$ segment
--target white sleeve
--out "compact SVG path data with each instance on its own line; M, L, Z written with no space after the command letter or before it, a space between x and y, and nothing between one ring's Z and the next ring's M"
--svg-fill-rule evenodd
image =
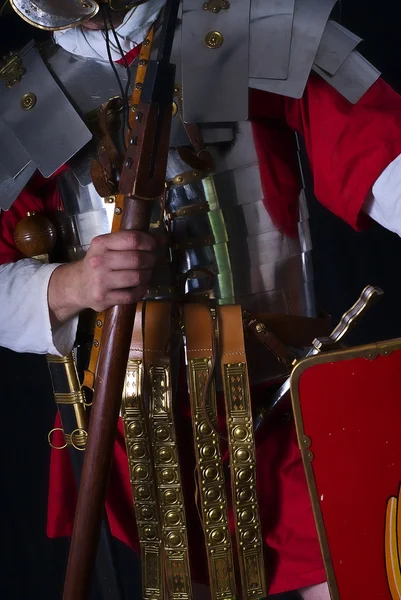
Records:
M33 259L24 259L14 263L10 263L0 266L0 345L15 351L42 354L64 355L72 350L75 339L78 322L78 317L73 318L64 324L53 333L51 326L48 305L48 288L50 277L59 264L44 265Z
M401 236L401 154L393 160L376 181L365 203L363 210L374 220L387 229Z

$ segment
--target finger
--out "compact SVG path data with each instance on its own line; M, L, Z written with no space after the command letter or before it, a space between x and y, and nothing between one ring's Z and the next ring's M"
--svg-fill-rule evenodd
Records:
M134 251L128 250L118 251L110 250L105 255L105 262L107 267L113 271L136 270L152 269L156 263L157 257L155 253L143 251Z
M158 246L157 242L154 237L148 233L136 231L120 231L112 233L98 236L92 240L91 247L92 251L102 253L108 250L114 250L118 251L131 250L147 251L151 252L156 250Z
M106 296L105 301L105 306L104 310L112 306L132 304L139 301L143 299L147 292L147 286L137 286L137 287L128 289L111 292Z
M160 229L157 229L152 231L150 235L154 238L156 242L159 247L164 247L167 245L168 241L168 236L165 231Z
M150 269L146 270L136 270L114 271L108 273L103 283L105 287L105 295L113 291L140 286L147 285L151 278L152 272Z

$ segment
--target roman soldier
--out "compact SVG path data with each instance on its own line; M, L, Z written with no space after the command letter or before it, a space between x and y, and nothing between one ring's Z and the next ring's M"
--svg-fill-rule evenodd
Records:
M107 522L112 534L141 555L143 598L196 598L194 582L205 585L213 599L256 598L297 589L305 600L330 598L293 421L287 406L272 412L259 432L254 432L253 417L270 405L272 396L315 337L327 334L329 324L316 313L307 208L302 183L301 138L308 158L317 200L358 230L373 219L401 235L397 205L401 176L401 98L384 82L379 73L356 49L361 40L334 20L335 0L182 0L171 53L176 69L165 191L154 205L151 232L118 231L122 207L119 191L127 148L136 145L135 131L146 74L162 43L166 0L107 1L10 0L15 11L30 24L54 32L51 40L37 47L33 42L4 58L1 69L0 126L2 130L0 274L3 314L0 330L0 343L16 351L46 354L60 414L49 441L53 444L47 533L52 537L71 534L75 510L76 490L68 450L84 451L87 439L87 398L94 387L105 311L111 307L139 302L133 329L107 503ZM31 219L42 214L48 219L34 222L36 238L50 243L32 245ZM66 405L74 406L76 422L67 432ZM66 390L60 382L60 364L71 376ZM76 362L83 367L81 381L76 374ZM64 431L63 444L54 441Z

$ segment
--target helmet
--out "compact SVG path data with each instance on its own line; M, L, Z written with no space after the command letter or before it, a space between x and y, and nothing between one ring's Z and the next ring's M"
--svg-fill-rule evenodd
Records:
M97 14L101 3L108 3L112 10L126 10L148 0L99 0L96 2L93 0L10 0L11 5L18 15L30 24L38 28L53 31L60 30L75 26L92 18Z

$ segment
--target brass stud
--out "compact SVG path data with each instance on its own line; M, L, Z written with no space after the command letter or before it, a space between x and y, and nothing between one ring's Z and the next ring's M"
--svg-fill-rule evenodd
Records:
M178 111L178 107L176 103L174 101L172 104L172 116L175 117L177 115Z
M138 64L141 66L146 66L146 65L148 61L145 59L140 59Z
M145 507L142 507L140 513L141 513L141 517L145 520L150 520L154 518L154 513L151 507L147 506L143 506Z
M144 537L148 540L152 540L156 538L156 533L154 527L150 526L146 526L143 530Z
M93 342L93 346L96 348L100 347L99 346L99 342L96 338Z
M214 544L218 544L222 543L225 539L225 537L224 532L220 529L215 529L211 531L210 535L210 539Z
M116 207L114 211L116 215L121 215L122 211L123 210L119 207Z
M140 443L138 443L133 445L130 449L130 453L131 457L135 459L139 459L145 457L146 455L146 450L144 445Z
M148 476L148 472L145 466L141 465L137 465L134 471L134 473L135 479L140 481L145 480Z
M143 431L142 426L138 423L134 422L130 424L128 428L131 435L135 437L139 437L142 435Z
M143 500L148 500L151 498L151 494L149 488L146 486L138 486L136 492L138 499Z
M255 328L258 334L259 333L263 333L261 332L265 331L265 325L262 323L257 323L256 327Z
M205 42L208 48L212 49L216 49L222 46L224 40L223 36L220 32L216 31L212 31L207 34L205 38Z
M171 532L167 537L167 541L171 546L175 547L179 546L182 542L182 539L180 534L175 532Z
M170 505L173 504L177 503L178 499L178 495L177 495L176 491L169 489L164 492L163 498L165 503Z
M207 480L212 481L218 478L218 471L216 467L212 466L209 466L205 471L204 475Z
M23 110L28 111L30 110L36 105L37 99L36 95L30 92L31 93L24 94L21 100L21 106Z
M169 511L166 515L166 523L171 526L175 526L179 524L181 519L180 518L180 514L174 511Z

